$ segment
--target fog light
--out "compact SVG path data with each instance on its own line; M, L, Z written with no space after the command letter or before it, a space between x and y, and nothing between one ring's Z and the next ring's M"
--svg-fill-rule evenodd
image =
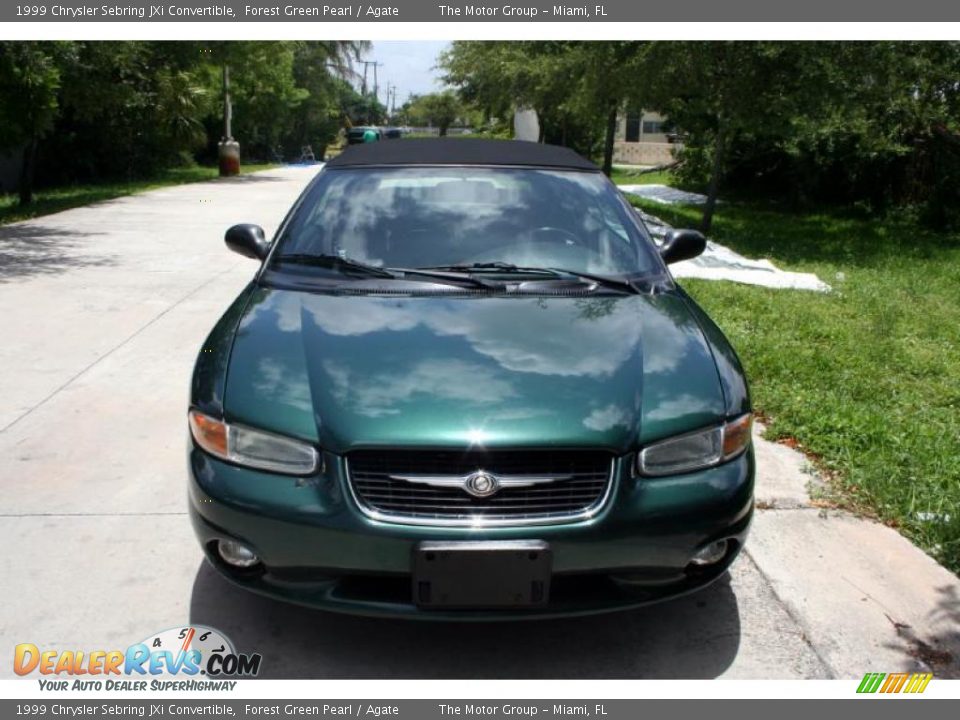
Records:
M718 562L724 558L727 552L728 543L725 539L711 543L697 551L691 559L690 564L698 566L704 566L713 564Z
M240 568L248 568L254 566L260 562L259 558L248 548L239 542L228 540L220 540L218 543L218 551L221 558L227 563L232 566Z

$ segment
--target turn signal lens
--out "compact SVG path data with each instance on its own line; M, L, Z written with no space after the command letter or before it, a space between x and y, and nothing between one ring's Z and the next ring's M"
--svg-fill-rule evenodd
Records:
M749 444L751 439L752 419L752 414L747 414L729 422L724 426L723 441L723 456L725 460L730 459L742 452Z
M193 437L197 444L206 451L216 456L224 459L228 458L227 424L193 410L189 414L189 422Z

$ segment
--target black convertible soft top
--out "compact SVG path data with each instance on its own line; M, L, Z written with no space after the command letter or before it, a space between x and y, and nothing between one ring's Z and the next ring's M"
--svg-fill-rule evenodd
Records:
M511 140L493 140L470 138L435 138L431 139L406 139L381 141L349 146L338 156L326 163L326 167L333 169L349 167L396 165L484 165L525 166L545 168L557 168L599 172L596 166L568 148L531 142Z

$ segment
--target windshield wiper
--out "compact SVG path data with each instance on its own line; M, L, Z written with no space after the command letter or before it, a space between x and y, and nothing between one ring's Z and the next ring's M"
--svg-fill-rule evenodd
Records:
M337 255L323 254L292 253L277 256L276 261L356 272L379 278L398 280L405 280L410 276L422 276L449 284L461 286L465 283L473 287L491 288L490 284L484 281L466 274L456 274L444 272L433 272L429 270L416 268L387 268L373 265Z
M501 261L488 262L459 265L438 266L424 269L432 269L472 273L479 272L529 274L539 274L557 278L570 277L600 285L615 288L625 292L638 293L638 288L629 280L623 280L606 276L559 268L530 267L518 266L514 264Z
M565 274L583 280L591 282L608 287L635 294L640 291L632 281L625 279L612 278L607 276L564 269L557 269L549 268L556 272Z
M400 279L400 276L391 270L336 255L324 254L292 253L277 256L275 261L312 266L353 271L376 277L392 279Z
M496 286L490 283L463 272L446 272L439 269L435 270L427 268L390 268L396 272L408 276L421 276L436 280L440 280L453 285L461 285L465 283L475 287L488 289Z
M543 274L555 277L560 277L561 273L551 269L531 267L524 267L501 261L467 264L442 265L417 268L417 270L435 270L468 273L488 271L495 273Z

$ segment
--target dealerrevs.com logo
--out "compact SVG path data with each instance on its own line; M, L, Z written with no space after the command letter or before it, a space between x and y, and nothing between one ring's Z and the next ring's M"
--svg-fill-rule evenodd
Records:
M196 625L165 630L129 646L124 650L72 650L42 649L32 643L17 644L14 651L14 672L21 677L39 673L40 688L44 690L232 690L236 682L226 678L254 677L259 673L262 656L258 653L246 654L236 652L232 643L224 634L210 627ZM60 679L68 675L73 679Z

